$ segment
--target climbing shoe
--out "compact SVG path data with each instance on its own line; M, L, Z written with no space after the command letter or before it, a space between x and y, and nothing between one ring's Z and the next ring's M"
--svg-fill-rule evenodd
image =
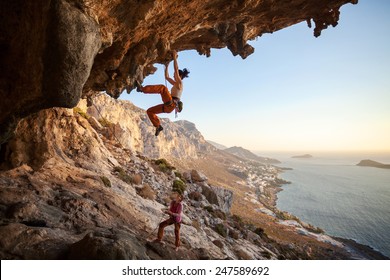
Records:
M139 92L144 92L142 90L142 86L137 79L135 82L136 91Z
M156 128L155 136L157 137L163 129L163 128L160 124L160 126Z

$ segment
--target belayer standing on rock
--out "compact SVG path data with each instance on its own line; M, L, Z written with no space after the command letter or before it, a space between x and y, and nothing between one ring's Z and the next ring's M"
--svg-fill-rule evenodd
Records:
M182 80L188 76L189 72L185 67L183 70L179 70L177 61L178 55L176 51L173 51L174 69L174 80L169 76L168 69L169 63L165 65L165 78L169 83L173 85L170 93L166 86L162 85L151 85L143 86L136 82L136 87L138 92L142 92L146 94L160 94L162 99L163 103L150 108L146 111L152 123L156 129L155 136L158 136L163 129L157 114L164 113L170 113L176 109L176 113L182 111L183 104L180 100L182 95L183 89L183 84Z
M164 234L164 231L165 227L174 224L175 230L174 228L175 238L175 250L178 251L180 244L180 230L182 218L181 216L183 209L182 201L183 197L182 195L175 191L174 193L173 191L170 197L172 201L171 201L169 209L164 211L164 213L168 214L170 217L166 220L160 223L159 225L157 237L158 238L153 241L158 243L162 243L162 239Z

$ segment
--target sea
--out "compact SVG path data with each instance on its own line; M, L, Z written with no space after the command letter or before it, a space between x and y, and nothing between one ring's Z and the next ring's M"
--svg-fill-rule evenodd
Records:
M323 229L328 235L354 240L359 243L369 246L390 258L390 169L383 169L371 167L361 167L355 165L363 159L369 159L384 163L390 164L390 153L384 154L377 153L373 154L312 154L313 158L294 158L287 154L267 155L283 162L278 166L292 168L283 172L280 177L291 182L291 184L284 185L278 194L277 207L281 210L289 212L303 221Z

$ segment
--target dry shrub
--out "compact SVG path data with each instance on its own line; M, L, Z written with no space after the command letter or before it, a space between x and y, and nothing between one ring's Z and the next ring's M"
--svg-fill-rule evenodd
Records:
M197 220L193 220L192 222L192 226L199 232L201 229L201 225L199 221Z
M156 196L156 195L155 191L151 188L149 184L144 184L142 188L136 188L136 190L137 194L146 199L153 200L155 200Z
M196 191L191 192L188 196L191 200L197 201L201 201L202 199L203 198L201 193Z
M230 237L236 240L240 238L240 236L239 231L232 229L230 229L229 232L229 237Z
M223 242L221 240L215 239L217 240L212 241L213 244L220 248L223 248L224 246Z
M134 184L139 185L142 183L142 175L140 174L137 174L133 175L133 176L132 180Z
M217 218L224 220L226 220L226 214L222 211L218 209L215 209L217 210L213 211L212 215Z
M244 250L240 248L239 248L235 250L236 256L239 258L237 259L244 260L251 260L253 259L252 256L251 256Z

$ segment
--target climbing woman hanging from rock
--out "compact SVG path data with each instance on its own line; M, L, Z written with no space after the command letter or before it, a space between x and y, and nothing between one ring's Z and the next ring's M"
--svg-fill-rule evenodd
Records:
M182 112L183 104L180 100L182 95L183 89L183 84L182 80L187 77L190 72L185 68L183 70L179 70L177 61L178 55L176 51L173 51L174 69L174 76L173 80L169 75L168 70L169 62L165 67L165 78L169 83L173 85L170 93L166 86L162 85L151 85L143 86L136 82L136 87L138 92L142 92L146 94L160 94L162 99L163 103L150 108L146 111L152 123L156 129L155 136L158 136L163 129L157 114L164 113L170 113L175 109L177 114L177 112Z

